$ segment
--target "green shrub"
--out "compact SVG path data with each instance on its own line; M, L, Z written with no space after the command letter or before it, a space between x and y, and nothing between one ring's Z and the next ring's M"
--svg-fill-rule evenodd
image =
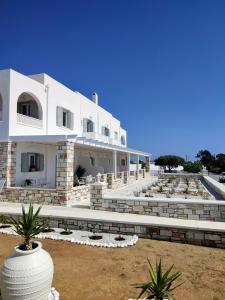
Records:
M190 162L185 162L183 166L184 167L184 171L191 173L199 173L202 169L202 165L200 161L191 162L189 161Z
M138 300L143 294L147 293L149 295L144 299L149 299L162 300L165 298L171 297L173 295L173 291L183 283L181 283L175 286L172 286L177 279L182 275L180 272L171 273L174 267L174 265L170 266L165 272L163 272L161 258L158 264L156 261L156 263L155 270L148 259L149 271L149 275L150 279L149 281L145 283L135 284L134 286L139 289L140 287L141 291L139 295Z

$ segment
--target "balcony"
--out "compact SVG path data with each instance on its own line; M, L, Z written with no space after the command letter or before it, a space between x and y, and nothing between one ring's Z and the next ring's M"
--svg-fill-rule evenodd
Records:
M39 119L28 116L18 113L17 114L17 123L20 124L27 126L29 126L35 128L42 129L43 127L43 121Z
M113 143L113 139L107 136L94 132L83 132L83 135L85 138L92 139L100 141L111 144Z

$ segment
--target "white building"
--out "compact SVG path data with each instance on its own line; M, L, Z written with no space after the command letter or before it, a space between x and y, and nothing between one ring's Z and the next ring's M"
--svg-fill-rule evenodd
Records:
M93 93L91 100L79 93L69 89L46 74L41 74L25 76L13 70L0 70L0 179L6 179L6 190L15 193L15 186L19 189L30 181L32 188L42 188L67 192L74 191L74 175L79 165L86 169L84 176L102 173L102 179L109 183L109 187L113 187L112 180L116 182L119 178L126 184L131 176L138 176L129 173L130 156L136 156L136 160L139 161L139 156L146 157L146 168L149 172L149 154L144 152L127 148L127 133L121 126L120 122L98 104L98 94ZM137 165L137 174L140 174L139 165ZM128 172L127 176L120 173ZM109 176L104 174L114 174Z

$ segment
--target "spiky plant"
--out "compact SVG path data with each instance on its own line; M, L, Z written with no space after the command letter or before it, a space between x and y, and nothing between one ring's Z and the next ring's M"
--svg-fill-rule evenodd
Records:
M162 186L160 186L158 190L159 194L160 193L164 192L164 190Z
M172 274L171 273L174 267L174 265L170 266L165 272L163 272L161 258L159 262L160 263L156 262L156 265L155 270L152 265L148 259L150 281L146 283L135 284L134 287L142 289L138 297L138 299L145 293L149 294L148 295L146 299L149 299L162 300L166 297L171 297L174 290L182 284L182 283L179 284L173 287L172 286L172 285L176 279L177 280L182 274L180 272L176 272Z
M34 214L34 212L33 205L30 204L29 207L28 213L25 212L25 209L23 205L22 208L22 217L19 218L19 220L12 218L13 225L15 226L15 232L19 235L24 238L24 246L25 250L32 250L33 247L32 238L37 235L42 231L45 229L45 225L41 224L38 224L38 216L41 209L41 205Z

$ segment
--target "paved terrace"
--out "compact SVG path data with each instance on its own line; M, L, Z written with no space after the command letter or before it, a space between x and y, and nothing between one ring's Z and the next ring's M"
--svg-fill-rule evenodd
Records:
M186 220L171 218L159 217L142 215L112 212L92 210L83 208L60 207L58 206L43 205L39 216L43 217L57 219L73 219L77 220L98 222L109 223L117 223L140 226L160 227L165 228L172 228L189 229L194 230L216 232L225 233L225 223L221 222L200 221L194 220ZM15 215L21 214L21 204L18 203L0 202L0 214L4 214ZM28 204L24 206L28 209ZM33 206L37 208L38 204Z

